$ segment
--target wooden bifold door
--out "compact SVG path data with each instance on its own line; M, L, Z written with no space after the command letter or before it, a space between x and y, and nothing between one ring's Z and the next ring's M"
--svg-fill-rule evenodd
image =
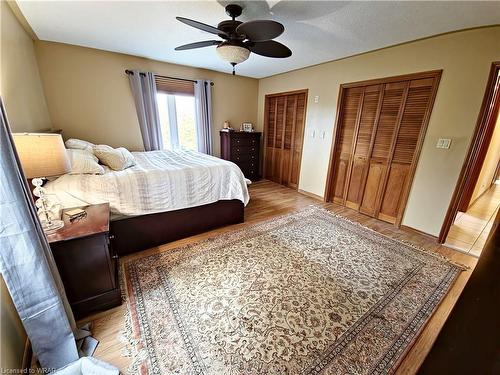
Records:
M327 200L352 208L370 216L395 224L399 226L401 222L413 176L441 75L441 70L343 85L340 90L335 134L326 193Z
M272 181L292 188L297 189L299 177L303 142L303 138L306 108L307 98L307 90L300 90L291 92L266 95L265 102L264 137L264 161L263 172L264 178Z

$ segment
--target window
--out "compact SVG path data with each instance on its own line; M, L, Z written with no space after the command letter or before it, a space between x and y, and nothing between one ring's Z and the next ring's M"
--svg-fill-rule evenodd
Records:
M163 139L165 149L184 149L196 151L198 149L196 121L195 98L191 95L179 95L172 93L168 93L159 91L157 95L158 108Z

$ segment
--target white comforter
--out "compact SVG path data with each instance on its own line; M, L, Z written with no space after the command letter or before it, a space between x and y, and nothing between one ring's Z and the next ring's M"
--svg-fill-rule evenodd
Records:
M207 204L222 200L240 199L245 205L250 201L245 179L240 169L234 163L193 151L151 151L151 152L133 152L137 164L122 171L113 171L106 167L106 173L102 175L64 175L45 185L47 193L56 195L64 207L73 207L86 204L109 202L113 217L140 215L175 210Z

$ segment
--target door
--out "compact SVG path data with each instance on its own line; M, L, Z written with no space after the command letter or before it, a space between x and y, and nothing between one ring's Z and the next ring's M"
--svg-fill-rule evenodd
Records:
M305 121L305 115L307 99L307 90L297 91L270 95L266 95L265 102L264 137L264 161L263 174L265 178L280 184L296 189L298 188L303 142L303 137Z
M339 110L326 194L328 200L346 206L373 217L398 225L400 224L406 203L408 193L435 96L441 72L434 71L351 84L341 86Z

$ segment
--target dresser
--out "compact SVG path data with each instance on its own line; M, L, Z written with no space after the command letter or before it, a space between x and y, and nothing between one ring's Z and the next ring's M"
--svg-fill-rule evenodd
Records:
M228 132L220 131L221 145L221 158L233 162L239 166L246 178L250 179L252 181L256 181L260 179L260 174L259 170L260 162L260 144L261 132L248 132L234 131Z
M118 257L110 246L109 235L109 217L110 213L109 204L105 203L83 207L87 214L83 218L71 221L67 215L63 214L65 226L59 230L47 236L58 269L70 304L77 319L99 310L104 310L121 304L121 296L118 278Z

